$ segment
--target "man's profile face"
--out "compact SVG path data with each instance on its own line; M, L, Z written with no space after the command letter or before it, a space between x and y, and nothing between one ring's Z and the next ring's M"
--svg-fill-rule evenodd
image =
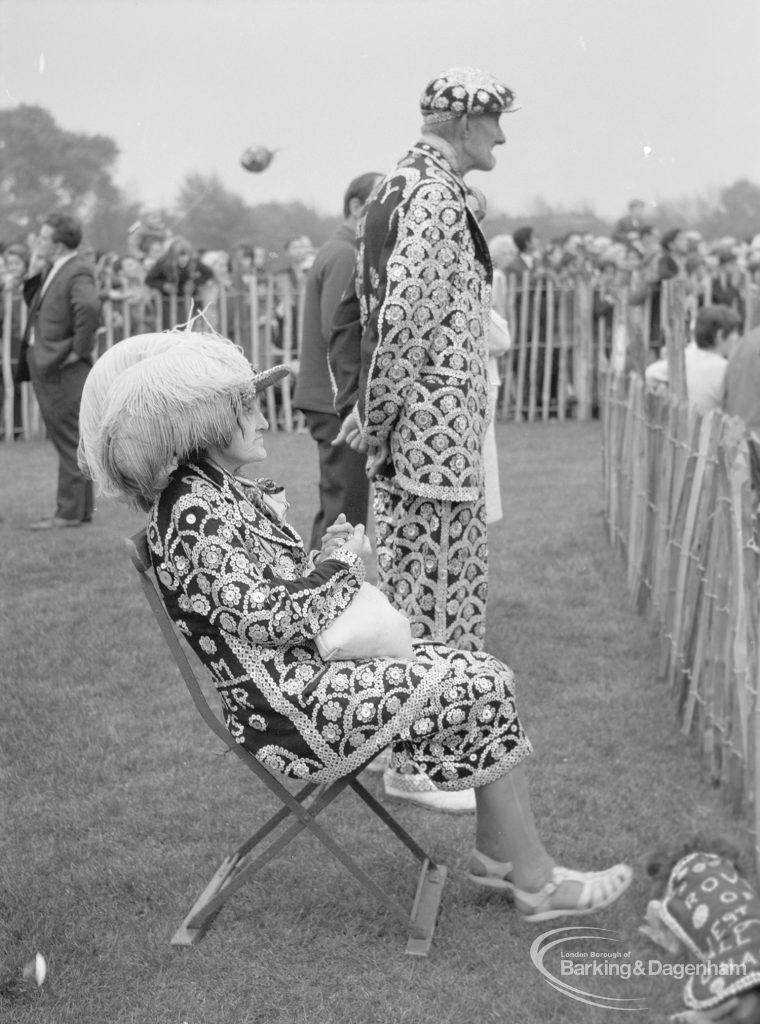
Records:
M488 171L494 168L496 160L492 151L494 147L505 143L505 137L500 126L500 114L493 113L472 117L469 121L470 134L463 141L464 150L470 161L470 169Z
M53 242L53 236L54 230L52 226L48 224L43 224L40 230L38 242L38 251L45 259L51 261L55 259L56 251L56 243Z

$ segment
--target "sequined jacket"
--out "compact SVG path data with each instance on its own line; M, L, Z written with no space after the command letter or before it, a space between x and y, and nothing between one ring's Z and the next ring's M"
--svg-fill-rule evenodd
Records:
M276 487L271 481L241 481L206 461L178 467L152 511L148 526L148 544L162 596L169 614L211 674L222 699L227 726L235 738L267 761L267 748L278 753L268 758L277 768L293 742L293 721L317 750L320 742L303 711L304 697L325 669L313 640L350 601L364 579L364 563L353 553L341 551L315 566L305 552L299 535L281 518L287 503L277 510Z
M360 300L362 324L362 360L358 408L363 434L370 443L387 443L391 459L380 472L413 494L447 500L472 501L483 491L482 445L488 418L487 336L492 270L487 244L466 203L467 187L442 153L427 142L417 143L382 184L369 204L358 231L357 293Z

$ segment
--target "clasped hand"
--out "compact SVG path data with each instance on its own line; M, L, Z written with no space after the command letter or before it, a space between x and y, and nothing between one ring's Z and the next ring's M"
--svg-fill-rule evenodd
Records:
M330 443L334 446L345 443L354 450L360 452L367 452L367 460L366 473L369 479L374 479L381 467L388 460L388 448L385 442L373 445L369 445L363 437L356 410L352 410L343 421L338 436Z
M356 410L352 410L341 423L339 433L331 443L334 446L344 443L348 444L353 450L361 452L367 450L367 442L363 439L360 424Z
M347 522L345 514L341 513L332 526L328 527L324 534L318 561L331 557L338 549L345 549L353 552L364 560L371 557L372 549L363 524L353 526Z

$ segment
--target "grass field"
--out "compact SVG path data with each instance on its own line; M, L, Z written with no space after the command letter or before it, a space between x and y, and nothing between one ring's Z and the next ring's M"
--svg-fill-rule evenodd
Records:
M474 893L463 875L473 819L444 817L396 803L397 816L451 869L430 959L405 958L402 931L312 839L299 839L222 913L201 945L187 951L170 948L169 939L219 862L273 806L238 763L225 756L190 704L134 578L121 538L139 528L143 518L111 502L100 502L92 527L48 535L26 532L23 523L53 511L55 457L47 443L29 443L0 449L2 540L0 786L0 1021L10 1024L535 1024L613 1021L620 1013L574 1000L552 988L531 963L530 945L543 928L521 922L503 896ZM520 712L537 751L529 766L535 812L547 845L560 862L593 869L624 858L636 867L635 885L619 903L589 924L614 930L634 959L660 956L637 930L649 896L642 861L657 843L679 843L697 829L711 828L745 841L742 823L727 818L716 792L702 778L692 742L679 733L668 694L654 677L657 651L650 630L628 605L622 568L606 543L600 508L600 426L592 424L497 425L505 519L492 529L489 647L516 671ZM414 863L349 794L329 814L330 825L390 890L411 901ZM308 533L316 486L315 452L308 434L271 435L265 473L287 483L294 525ZM649 977L611 983L604 991L614 997L646 997L649 1008L634 1017L648 1024L663 1021L680 1006L679 983L670 977ZM49 977L40 989L21 979L22 967L38 950L48 958Z

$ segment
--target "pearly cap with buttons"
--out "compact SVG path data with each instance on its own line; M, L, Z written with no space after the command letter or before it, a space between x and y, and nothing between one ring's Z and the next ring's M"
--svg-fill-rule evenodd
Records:
M500 114L517 110L514 93L490 73L471 67L455 67L444 72L431 80L425 88L420 99L420 106L424 124L434 124L464 116L478 116L491 113Z

